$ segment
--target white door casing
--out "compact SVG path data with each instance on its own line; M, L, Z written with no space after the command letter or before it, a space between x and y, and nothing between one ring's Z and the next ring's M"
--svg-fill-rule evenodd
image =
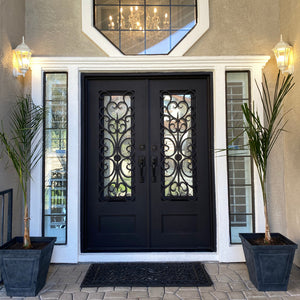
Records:
M259 94L254 82L260 82L262 77L262 69L270 58L266 56L251 56L183 57L161 56L126 56L121 57L32 57L32 97L35 103L43 105L43 73L49 71L68 71L68 175L67 244L55 246L51 262L60 263L70 263L99 261L103 262L110 261L207 261L233 262L244 261L244 257L241 245L231 245L229 234L228 199L227 174L227 159L225 155L215 152L214 159L215 177L216 224L217 252L179 252L115 253L80 253L80 222L81 142L80 132L81 128L81 95L80 76L81 72L96 73L111 73L172 72L199 72L206 71L213 72L214 140L215 149L226 149L226 112L225 71L230 70L251 70L251 95L257 109L262 113L262 108L259 101ZM32 236L42 235L42 163L41 160L33 171L33 180L31 181L30 210L31 223L30 232ZM257 174L254 174L255 219L256 231L264 231L264 222L260 188Z

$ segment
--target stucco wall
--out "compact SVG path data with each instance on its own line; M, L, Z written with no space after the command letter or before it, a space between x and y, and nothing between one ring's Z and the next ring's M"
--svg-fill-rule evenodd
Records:
M23 95L23 77L15 78L12 74L12 51L22 40L22 35L24 35L25 15L25 0L0 0L0 83L0 120L3 120L4 128L7 124L7 115L11 107L16 100L16 95ZM22 209L21 192L18 187L18 179L14 169L5 158L0 159L0 191L10 188L13 188L14 197L13 214L13 235L20 235L22 232Z
M187 55L244 55L259 54L268 55L278 37L279 21L279 0L238 0L210 0L210 28L205 34L187 53ZM27 41L36 56L105 56L104 52L99 49L81 30L81 0L56 0L46 1L26 0L26 35Z
M294 46L295 60L295 69L294 76L296 85L294 89L288 97L287 101L286 110L291 109L288 115L288 120L287 129L288 133L284 134L284 165L285 191L287 218L287 234L289 237L300 245L300 202L299 198L300 192L300 30L299 32L300 24L300 0L280 0L280 28L283 35L283 39ZM298 249L296 253L295 263L300 266L300 252Z

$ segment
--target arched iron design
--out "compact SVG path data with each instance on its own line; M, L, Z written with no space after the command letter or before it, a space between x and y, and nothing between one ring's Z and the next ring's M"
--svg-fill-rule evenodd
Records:
M194 91L170 92L172 91L161 91L161 147L162 151L161 156L161 179L162 177L161 191L163 200L171 200L184 201L196 199L196 158L195 151L196 147L195 138L195 126L194 103L195 99L194 95Z
M135 151L134 138L135 127L134 108L134 92L129 91L125 92L112 93L105 91L99 91L99 104L100 114L99 118L100 122L100 128L99 147L100 151L99 160L99 175L100 179L99 192L99 201L134 201L135 193L134 175L135 171L134 164Z

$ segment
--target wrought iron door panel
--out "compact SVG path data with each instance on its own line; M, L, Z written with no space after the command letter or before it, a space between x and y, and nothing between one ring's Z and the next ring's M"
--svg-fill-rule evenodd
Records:
M139 184L140 174L137 170L139 158L146 156L146 150L141 150L135 145L146 145L146 138L143 131L137 131L136 128L145 126L145 110L144 103L135 99L145 99L146 84L144 80L118 80L100 79L96 76L88 76L83 79L84 90L83 117L84 127L83 131L84 141L82 150L84 159L83 164L83 192L82 209L83 213L82 232L82 251L89 252L140 249L149 248L148 225L148 208L146 202L149 201L145 192L148 188L146 182ZM146 177L145 170L142 171Z
M211 74L195 75L150 75L133 76L103 76L83 75L83 133L84 141L82 150L83 154L82 237L82 252L113 251L186 251L192 250L211 251L215 248L214 206L212 172L212 134L211 130L212 120L212 108L210 94Z
M112 93L108 91L100 91L99 106L100 125L99 123L100 135L99 176L100 180L99 185L99 201L133 201L135 198L135 185L134 180L135 168L134 164L135 152L134 137L135 129L134 106L134 92L117 93L117 92Z
M153 132L160 132L160 134L151 134L151 145L160 145L158 152L152 151L152 156L160 155L160 173L155 182L151 182L150 188L151 192L151 249L194 250L204 250L211 251L215 248L214 223L213 185L212 178L211 151L212 147L211 138L212 105L210 101L209 90L209 80L205 76L200 78L152 80L149 87L152 111L151 118ZM153 100L160 99L160 101Z

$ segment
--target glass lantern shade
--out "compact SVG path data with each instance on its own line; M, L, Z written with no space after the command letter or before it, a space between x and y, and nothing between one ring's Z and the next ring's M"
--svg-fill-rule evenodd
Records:
M15 66L14 73L15 76L22 75L24 78L25 76L25 75L30 66L31 58L32 53L29 47L25 44L24 40L24 36L21 44L17 46L15 50L14 51L16 58L17 66Z
M280 42L276 44L273 50L274 54L276 58L278 68L283 72L287 71L288 67L289 67L291 50L292 47L288 44L283 41L282 39L282 35L281 34L280 41Z

